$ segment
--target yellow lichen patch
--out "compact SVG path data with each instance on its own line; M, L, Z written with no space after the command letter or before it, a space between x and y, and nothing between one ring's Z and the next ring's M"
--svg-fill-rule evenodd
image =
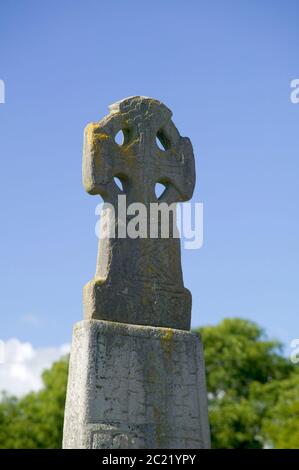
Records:
M174 330L171 328L163 328L162 330L162 334L161 338L163 342L164 341L168 342L172 340L174 335Z
M109 139L109 136L107 134L96 132L96 131L99 127L100 126L96 123L91 123L86 127L85 132L86 138L88 145L92 146L97 140L104 140Z
M174 336L174 330L170 328L163 328L161 334L161 344L167 359L169 360L173 350L174 342L173 338Z
M85 129L85 134L87 142L91 146L94 140L94 129L99 125L95 123L91 123L87 125Z
M96 134L96 137L101 140L109 140L110 138L108 135L103 133L98 133L100 134Z
M96 277L95 276L94 281L95 286L104 284L106 280L106 278Z

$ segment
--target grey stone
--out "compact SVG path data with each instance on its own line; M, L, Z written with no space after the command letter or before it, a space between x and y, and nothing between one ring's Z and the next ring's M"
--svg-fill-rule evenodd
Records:
M72 347L64 429L63 448L96 448L101 449L154 448L158 449L173 448L206 448L210 447L202 344L198 336L186 331L92 320L75 324Z
M154 99L137 96L125 99L110 106L110 114L100 122L89 124L85 130L83 161L83 180L85 188L90 194L100 194L106 203L112 204L118 216L118 195L125 194L127 205L141 201L149 211L149 204L155 202L173 204L190 199L193 192L195 181L194 157L191 143L187 137L181 137L171 119L172 113L165 105ZM191 295L188 289L184 289L180 253L180 239L175 237L171 219L169 224L170 238L162 238L159 227L157 238L108 238L100 240L97 266L95 278L85 286L83 295L84 319L98 319L135 324L189 329L191 316ZM158 200L155 194L155 186L157 182L165 184L166 190ZM119 146L115 141L115 136L121 129L124 134L124 144ZM121 178L123 185L123 192L118 188L113 177ZM164 143L165 151L160 150L156 142L156 136ZM128 216L124 223L127 224L132 217ZM115 222L106 220L107 225ZM116 219L116 233L119 226Z
M96 275L83 289L84 319L74 327L66 401L63 448L114 449L137 448L208 448L210 444L203 351L200 337L189 332L191 313L191 293L184 287L180 256L180 240L176 237L175 224L168 220L170 236L163 239L161 223L156 238L123 238L118 234L121 223L127 223L133 220L128 214L123 221L118 220L118 197L121 193L113 178L118 177L123 181L123 194L127 196L126 206L141 202L147 207L157 200L154 189L157 182L164 183L166 188L159 201L168 205L187 200L192 196L195 180L194 157L189 138L181 137L171 120L171 111L158 101L143 97L131 97L112 105L108 116L98 123L90 124L85 131L83 166L83 179L86 190L92 194L100 194L112 206L103 210L101 224L116 229L116 237L100 238ZM120 146L113 140L120 129L124 130L124 143ZM155 142L157 136L164 145L165 151L160 150ZM116 211L116 220L112 216L111 207Z

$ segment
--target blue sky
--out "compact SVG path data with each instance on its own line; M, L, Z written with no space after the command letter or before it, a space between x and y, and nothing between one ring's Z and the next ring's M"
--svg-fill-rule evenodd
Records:
M298 182L299 171L298 152L299 105L290 102L290 81L299 77L299 3L295 1L150 1L20 1L2 2L0 9L0 77L6 84L6 103L0 105L0 142L1 168L0 205L1 223L0 304L1 318L0 337L5 340L14 337L41 347L69 342L73 324L82 318L82 287L94 275L97 246L94 230L97 199L86 194L81 183L82 138L85 125L106 115L108 105L127 96L144 95L160 99L174 111L173 120L182 134L191 137L196 157L197 183L193 202L204 202L204 247L197 251L183 251L184 283L193 293L193 325L213 324L228 316L241 316L258 322L272 335L287 343L299 335L298 267L299 263Z

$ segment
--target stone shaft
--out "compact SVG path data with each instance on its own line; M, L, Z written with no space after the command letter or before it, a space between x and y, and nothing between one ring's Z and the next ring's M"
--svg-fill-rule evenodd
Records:
M100 239L96 275L84 288L83 301L85 319L97 319L134 324L167 327L189 330L191 315L191 293L184 287L181 266L180 241L174 234L172 223L168 223L170 236L166 239L160 236L161 222L158 231L158 237L152 238L148 232L147 237L127 238L118 237L119 196L126 195L126 208L135 204L142 204L148 214L153 203L168 207L172 204L175 215L175 203L189 200L192 196L195 183L195 170L193 150L189 139L180 135L171 118L172 113L164 104L151 98L135 96L116 103L110 107L110 114L97 123L90 123L85 130L83 160L83 181L86 191L92 194L98 194L115 209L116 219L108 216L106 222L108 226L115 224L116 237ZM154 186L161 182L165 187L164 193L157 199ZM115 136L121 129L124 135L124 142L120 145L116 143ZM114 180L117 176L122 181L124 190L119 189ZM165 150L160 149L156 142L157 137L162 143ZM133 219L132 214L124 221L126 226Z
M64 448L124 449L153 448L157 449L178 448L206 448L210 447L203 351L200 337L189 332L173 329L139 326L95 320L84 321L74 325L64 428Z

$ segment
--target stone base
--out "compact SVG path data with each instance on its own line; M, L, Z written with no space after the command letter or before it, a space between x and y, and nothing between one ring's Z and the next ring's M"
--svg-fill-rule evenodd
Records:
M210 448L210 444L203 350L199 337L189 332L164 328L139 326L96 320L85 320L78 323L74 327L65 414L63 448L126 449Z

